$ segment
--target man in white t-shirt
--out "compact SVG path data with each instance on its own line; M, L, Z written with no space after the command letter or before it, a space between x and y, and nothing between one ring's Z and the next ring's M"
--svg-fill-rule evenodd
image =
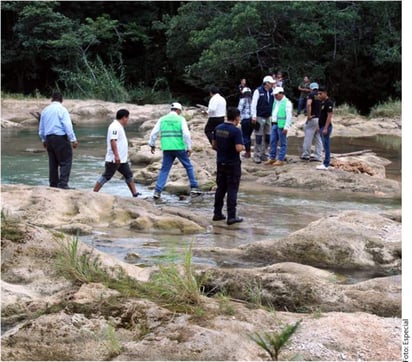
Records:
M132 172L128 163L128 142L124 128L129 119L129 111L125 109L120 109L116 115L116 120L113 120L108 129L107 136L107 150L105 158L105 170L96 183L93 191L98 192L106 182L110 180L118 170L123 175L128 186L134 198L141 194L137 192L134 182Z
M215 128L220 124L224 122L226 114L226 102L225 98L220 95L217 87L213 86L210 89L210 95L211 97L209 101L208 108L208 120L204 131L211 145L212 144L213 134Z

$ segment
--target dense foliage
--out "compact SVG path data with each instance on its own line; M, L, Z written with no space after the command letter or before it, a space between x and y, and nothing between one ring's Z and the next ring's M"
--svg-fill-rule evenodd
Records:
M160 100L174 96L192 102L204 102L207 87L214 84L220 87L230 103L235 104L237 100L236 88L240 78L246 77L251 88L258 86L263 76L281 69L288 78L288 96L295 101L298 94L297 87L306 73L313 80L328 86L334 99L339 103L353 104L362 112L367 112L372 106L389 98L399 99L401 95L401 1L290 1L256 2L202 1L183 2L99 1L90 2L70 1L59 2L49 1L2 1L1 5L2 35L2 91L26 93L40 92L47 95L56 86L71 96L100 98L105 100L142 102Z

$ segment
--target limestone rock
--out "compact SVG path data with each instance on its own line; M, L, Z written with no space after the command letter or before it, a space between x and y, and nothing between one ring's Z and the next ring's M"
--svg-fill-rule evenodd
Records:
M400 270L400 256L397 251L401 241L401 224L382 216L359 211L348 211L313 222L303 229L299 230L280 240L268 240L249 244L245 249L245 260L254 261L271 264L282 261L291 261L314 266L328 268L359 269L366 269L379 271L386 270Z

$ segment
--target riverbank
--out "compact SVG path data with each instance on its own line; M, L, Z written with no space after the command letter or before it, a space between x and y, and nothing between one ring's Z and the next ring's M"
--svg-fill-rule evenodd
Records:
M75 235L89 235L102 229L114 232L123 229L136 236L161 234L180 239L209 230L235 240L253 229L254 207L243 209L246 222L229 227L223 222L210 224L210 208L200 210L195 200L176 205L82 190L60 190L42 186L2 185L2 360L268 360L270 356L249 337L254 333L279 332L287 325L302 321L287 346L281 350L281 359L317 360L400 360L401 323L401 209L374 212L346 210L312 216L311 222L280 238L268 238L264 228L243 245L210 247L193 243L192 256L216 261L214 266L184 264L184 255L163 255L158 266L145 267L139 262L140 256L131 252L128 264L82 243ZM289 154L287 165L277 168L254 164L250 159L243 159L242 191L276 197L323 195L325 205L337 198L391 200L400 206L401 182L386 179L385 166L389 162L370 151L360 155L335 156L335 161L344 166L329 172L316 172L314 163L301 161L297 154ZM152 189L160 167L161 152L151 155L147 143L148 135L158 118L168 112L168 105L140 106L93 101L64 100L76 123L109 121L118 108L128 108L131 112L130 126L139 128L139 136L130 140L130 157L136 181ZM215 156L203 132L206 116L197 108L187 108L184 112L191 130L194 145L192 159L200 185L204 191L214 190ZM334 122L336 135L376 134L401 134L400 120L370 121L338 118ZM50 102L2 100L2 124L35 128L38 122L28 112L39 111ZM198 297L194 289L178 302L159 298L166 290L157 290L156 297L146 289L160 275L169 292L180 279L170 277L173 265L180 265L185 287L194 280L204 293ZM165 192L186 198L189 190L184 169L175 164ZM66 254L65 265L82 267L80 276L71 268L61 271L61 260ZM292 134L302 136L303 116L295 124ZM301 217L302 208L294 207L293 217ZM280 209L273 206L268 212L276 213Z

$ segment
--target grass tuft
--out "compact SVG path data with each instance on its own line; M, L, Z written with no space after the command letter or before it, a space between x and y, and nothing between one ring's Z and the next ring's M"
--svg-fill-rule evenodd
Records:
M149 294L163 302L169 307L177 308L181 307L185 310L196 311L201 304L201 295L202 281L198 279L194 273L192 262L192 243L185 252L183 263L182 265L177 265L173 263L169 263L159 266L159 271L153 274L147 286Z
M172 262L159 266L159 271L153 273L149 281L144 283L136 280L127 275L123 268L118 267L105 270L97 255L87 252L80 252L78 236L63 246L58 254L56 264L57 272L75 282L86 283L98 282L109 288L119 291L123 297L129 297L133 296L146 298L153 301L158 302L171 309L178 311L190 312L199 315L203 314L201 299L202 294L201 290L203 282L197 278L194 272L192 264L192 243L188 248L184 256L184 261L182 265L176 264Z

